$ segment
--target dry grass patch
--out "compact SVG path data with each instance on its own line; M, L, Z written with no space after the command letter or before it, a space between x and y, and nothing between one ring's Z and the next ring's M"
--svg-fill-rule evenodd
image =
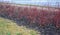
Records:
M39 32L31 29L27 29L25 26L21 26L15 25L17 24L13 21L7 19L1 18L0 19L0 35L40 35L38 34Z

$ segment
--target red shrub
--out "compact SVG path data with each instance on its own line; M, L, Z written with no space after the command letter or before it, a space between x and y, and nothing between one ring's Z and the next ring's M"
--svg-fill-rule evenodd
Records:
M20 18L25 17L27 20L27 22L30 21L28 22L33 23L37 22L37 24L44 26L52 22L53 21L57 28L58 27L59 29L60 25L60 21L59 23L60 19L60 11L55 12L55 10L51 11L46 9L47 10L41 9L43 8L39 9L36 7L31 8L33 7L29 8L31 7L20 7L8 5L4 5L6 6L2 6L1 10L0 8L0 14L2 13L6 14L12 18L14 18L14 17L18 19L22 19ZM3 9L3 12L1 12L2 11ZM1 4L0 6L1 8ZM51 7L51 9L52 9L52 8Z

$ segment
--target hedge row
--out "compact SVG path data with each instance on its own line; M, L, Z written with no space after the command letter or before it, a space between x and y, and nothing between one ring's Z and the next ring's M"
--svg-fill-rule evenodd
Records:
M3 17L4 17L15 20L23 21L27 24L34 24L35 23L37 25L41 26L45 26L49 24L53 24L58 28L60 28L60 9L52 8L45 8L33 6L25 6L27 7L21 6L16 6L12 5L14 6L10 5L0 4L0 16Z

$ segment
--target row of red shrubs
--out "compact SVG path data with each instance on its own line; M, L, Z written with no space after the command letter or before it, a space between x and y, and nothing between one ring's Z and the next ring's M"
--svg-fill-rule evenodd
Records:
M6 5L1 5L0 3L0 15L4 15L9 17L10 18L14 18L19 20L20 19L23 17L25 17L27 19L27 23L29 20L30 24L32 23L36 23L40 25L40 26L44 26L50 23L52 23L58 28L60 28L60 9L48 8L48 10L46 9L45 11L44 8L39 8L41 7L37 8L36 6L31 7L33 6L28 7L18 6L20 7L16 6ZM51 10L50 11L50 9L51 9Z

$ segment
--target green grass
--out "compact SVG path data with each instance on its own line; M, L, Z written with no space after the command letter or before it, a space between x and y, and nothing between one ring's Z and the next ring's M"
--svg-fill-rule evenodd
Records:
M39 32L32 29L29 29L24 26L20 26L16 25L16 23L14 21L2 18L0 18L0 35L40 35L37 33Z

